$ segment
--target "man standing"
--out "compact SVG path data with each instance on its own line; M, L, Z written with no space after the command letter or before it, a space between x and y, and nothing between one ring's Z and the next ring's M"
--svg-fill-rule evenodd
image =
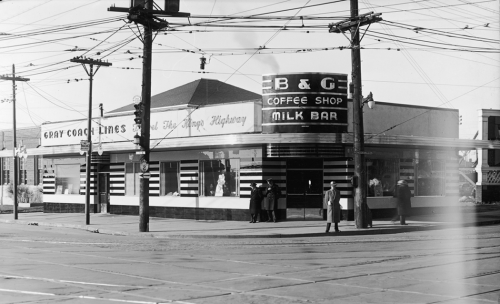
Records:
M276 223L277 221L276 211L278 207L278 200L280 195L280 191L279 186L275 184L272 178L269 178L267 181L268 184L266 196L267 196L269 206L266 208L268 211L268 222L272 221ZM274 212L274 219L273 216L273 210Z
M259 188L258 190L256 183L252 182L251 184L250 182L251 190L251 194L249 208L251 219L250 223L256 223L257 221L257 217L260 213L262 197L261 196L261 192Z
M327 209L327 224L325 233L328 233L330 229L332 223L334 223L335 232L340 232L338 225L340 221L340 214L341 210L340 201L340 191L336 188L337 184L332 180L330 184L332 189L327 190L325 194L324 203L324 209Z

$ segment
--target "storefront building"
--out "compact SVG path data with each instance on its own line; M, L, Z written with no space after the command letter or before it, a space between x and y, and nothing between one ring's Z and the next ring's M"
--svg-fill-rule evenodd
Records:
M341 190L343 211L348 219L353 219L353 204L351 178L353 171L352 103L347 99L347 74L308 74L264 75L262 96L215 80L201 79L152 97L149 211L150 216L159 217L210 220L249 220L248 207L251 181L263 186L270 177L280 186L282 193L277 212L279 219L321 219L323 193L334 179ZM458 150L474 148L478 141L458 140L458 110L377 102L374 109L364 108L364 117L368 204L375 218L391 216L394 211L393 187L399 179L407 179L413 194L412 205L417 214L458 206L459 192ZM92 138L94 149L103 152L92 154L90 195L92 212L120 214L139 214L140 155L134 143L134 108L132 104L107 113L104 117L93 119ZM80 141L86 139L86 120L45 123L41 131L41 147L28 152L43 155L43 199L46 212L83 212L85 203L85 156L80 154Z

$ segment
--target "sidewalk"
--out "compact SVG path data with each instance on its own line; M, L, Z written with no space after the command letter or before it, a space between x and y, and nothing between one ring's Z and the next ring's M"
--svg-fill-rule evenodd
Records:
M373 228L357 229L352 221L342 221L339 225L341 232L325 234L325 221L286 221L275 223L255 223L232 221L202 221L179 219L156 218L150 217L149 232L139 232L139 217L135 216L108 214L90 214L90 225L85 225L85 215L81 213L49 213L35 212L18 214L18 220L13 220L13 214L0 214L0 223L57 227L87 230L91 232L114 235L151 237L160 238L269 238L337 236L381 234L391 234L417 231L500 224L500 206L479 212L459 212L451 214L437 214L413 216L407 219L407 226L401 226L398 222L393 223L389 220L373 220Z

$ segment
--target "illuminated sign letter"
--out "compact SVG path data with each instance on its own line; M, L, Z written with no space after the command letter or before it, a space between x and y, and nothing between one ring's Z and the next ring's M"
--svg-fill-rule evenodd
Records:
M275 90L284 90L288 88L288 79L286 78L275 78Z
M321 87L326 90L333 90L335 87L334 79L330 77L325 77L327 78L323 78L321 82Z

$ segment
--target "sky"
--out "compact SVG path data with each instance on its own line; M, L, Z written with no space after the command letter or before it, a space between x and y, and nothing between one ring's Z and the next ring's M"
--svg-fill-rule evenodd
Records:
M363 96L372 91L375 101L453 109L458 109L463 121L459 128L461 138L472 138L478 129L478 109L500 109L500 61L499 0L359 0L360 14L372 12L381 14L383 21L361 28L361 56ZM190 13L190 18L164 17L170 27L157 33L153 41L152 96L201 78L215 79L260 94L262 94L262 74L314 72L351 74L350 34L329 33L328 25L349 18L350 1L336 0L256 0L252 1L228 0L180 0L180 11ZM30 78L16 83L16 120L18 128L38 126L43 123L87 118L89 102L89 78L81 64L69 62L77 56L106 60L113 66L100 68L94 77L92 97L93 114L98 114L98 104L102 103L105 112L133 103L134 96L141 96L142 60L141 26L127 22L127 13L109 12L108 7L129 7L129 0L1 0L0 5L0 75L11 75L14 64L17 77ZM12 129L12 81L0 80L0 130ZM208 60L204 70L199 69L202 55ZM164 1L157 0L156 4L163 9Z

